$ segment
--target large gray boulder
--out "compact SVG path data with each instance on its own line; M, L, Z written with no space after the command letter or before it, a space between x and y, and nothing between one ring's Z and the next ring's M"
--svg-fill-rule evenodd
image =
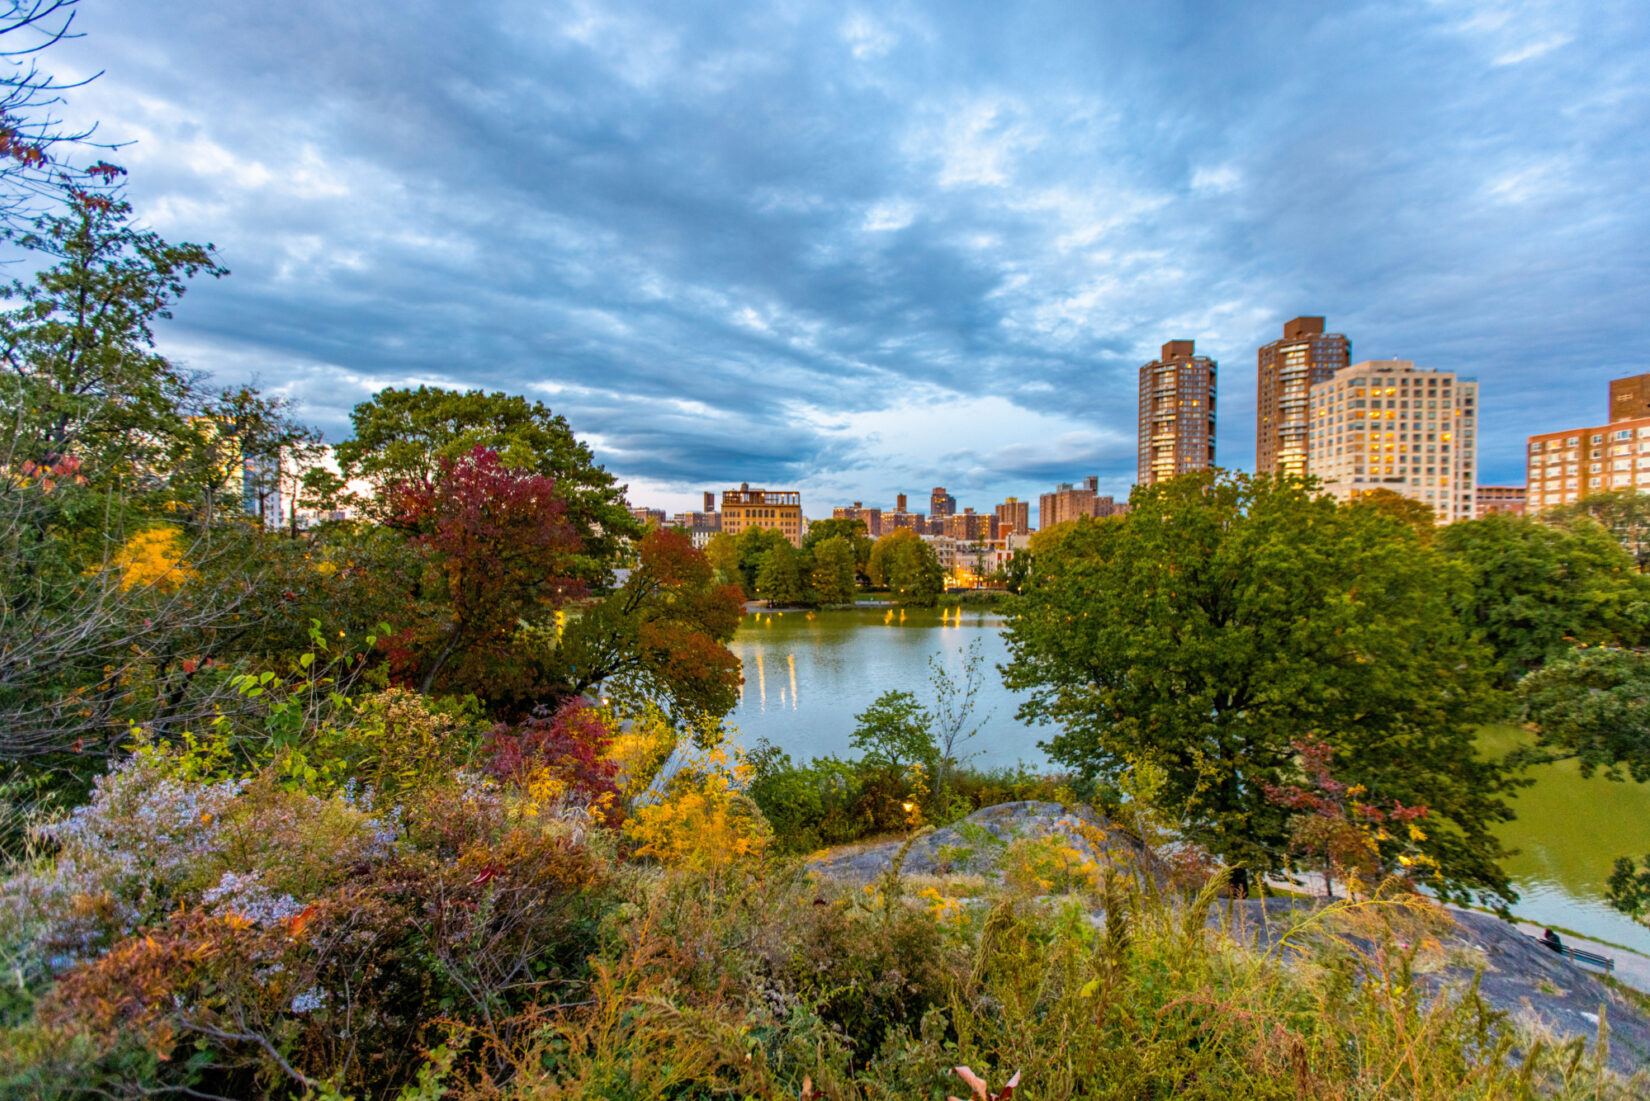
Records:
M1084 859L1106 864L1132 867L1155 866L1155 858L1140 842L1089 808L1067 808L1052 802L1024 801L988 806L953 825L928 832L911 843L901 867L902 875L978 874L990 878L1001 878L999 858L1015 840L1053 837L1080 853ZM885 874L905 842L896 840L824 855L810 863L810 868L823 877L864 883Z

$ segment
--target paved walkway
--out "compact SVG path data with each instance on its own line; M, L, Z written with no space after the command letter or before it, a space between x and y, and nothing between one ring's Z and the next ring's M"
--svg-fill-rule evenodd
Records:
M1612 974L1615 979L1642 992L1650 993L1650 958L1634 951L1603 943L1578 935L1567 933L1560 935L1564 944L1611 958L1616 965ZM1515 925L1522 932L1540 937L1545 930L1544 926L1523 921L1515 921ZM1583 967L1584 970L1595 971L1596 969Z

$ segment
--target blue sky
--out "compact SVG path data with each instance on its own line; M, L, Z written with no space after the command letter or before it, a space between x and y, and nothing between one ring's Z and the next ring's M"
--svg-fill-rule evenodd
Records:
M49 56L59 75L105 74L72 96L67 115L120 142L140 217L170 239L215 242L233 276L192 290L160 335L169 355L227 381L253 377L339 439L350 407L382 386L417 382L524 392L563 412L641 503L679 508L738 481L801 490L810 516L855 498L883 506L941 483L976 509L1091 474L1120 496L1133 481L1137 370L1164 340L1190 338L1220 362L1218 461L1253 468L1255 350L1295 314L1321 314L1352 339L1355 359L1394 357L1477 376L1482 387L1482 480L1521 482L1525 434L1603 420L1608 378L1648 370L1650 26L1640 2L1155 3L711 4L287 0L277 5L81 0L78 39Z

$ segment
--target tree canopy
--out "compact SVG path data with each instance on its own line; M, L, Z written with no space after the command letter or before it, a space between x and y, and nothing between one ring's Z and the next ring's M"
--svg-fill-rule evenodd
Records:
M504 468L527 470L554 481L567 509L567 517L585 545L574 573L592 583L603 583L627 540L637 537L641 530L626 506L623 487L597 462L588 447L576 438L564 417L521 396L475 390L461 392L420 385L417 389L386 388L352 410L353 436L337 445L334 453L346 474L363 477L384 488L403 482L428 480L437 474L443 460L456 460L482 446L495 452Z
M1584 777L1601 768L1616 777L1624 766L1635 781L1650 781L1650 654L1623 649L1590 647L1573 650L1524 677L1516 689L1527 719L1538 732L1537 751L1546 759L1576 758Z
M1375 509L1342 507L1297 482L1246 476L1191 475L1135 490L1127 516L1074 527L1039 550L1025 599L1008 629L1007 685L1030 694L1020 717L1061 727L1044 745L1055 760L1112 783L1143 763L1163 770L1163 800L1181 817L1188 836L1239 867L1263 871L1282 867L1287 857L1287 815L1264 790L1298 778L1298 743L1321 741L1332 749L1340 776L1378 800L1428 807L1427 852L1442 869L1434 886L1455 898L1474 890L1497 898L1511 897L1490 825L1512 815L1502 797L1510 785L1502 765L1475 757L1473 731L1488 712L1489 655L1461 626L1450 606L1459 573L1421 545L1413 529Z
M1636 572L1632 560L1609 533L1592 521L1578 520L1567 527L1556 527L1528 518L1497 512L1479 519L1454 523L1440 530L1435 543L1448 559L1468 571L1456 590L1457 610L1469 627L1479 632L1498 660L1500 684L1509 688L1518 677L1578 643L1638 645L1650 639L1650 582Z

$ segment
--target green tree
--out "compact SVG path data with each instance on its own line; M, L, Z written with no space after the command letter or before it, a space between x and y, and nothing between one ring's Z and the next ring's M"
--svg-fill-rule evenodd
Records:
M736 537L724 532L717 532L708 540L703 552L711 565L719 582L744 588L744 577L739 564L739 550Z
M1542 760L1577 759L1584 777L1603 767L1615 779L1624 765L1635 781L1650 781L1650 654L1619 649L1589 648L1573 650L1525 676L1517 687L1525 719L1538 729L1537 752Z
M1490 826L1512 816L1502 797L1511 783L1502 763L1475 757L1474 732L1487 713L1489 656L1467 634L1450 606L1455 569L1420 545L1413 529L1372 509L1343 507L1294 481L1199 473L1135 490L1127 516L1073 527L1040 548L1032 581L1008 631L1007 686L1030 694L1019 716L1062 728L1045 746L1055 760L1115 785L1140 766L1162 772L1162 806L1179 817L1185 835L1227 860L1238 874L1279 869L1288 860L1288 816L1266 798L1266 788L1298 779L1297 742L1320 741L1332 747L1342 779L1366 787L1370 800L1428 807L1426 853L1441 869L1431 884L1447 897L1513 898Z
M868 529L864 520L831 518L811 521L801 544L801 550L811 552L823 541L840 537L847 541L852 551L855 571L861 574L866 573L869 559L874 543L868 534Z
M749 600L758 597L758 574L768 552L781 544L790 547L787 537L777 529L758 527L747 527L734 540L738 573L737 580Z
M847 540L838 535L813 545L813 565L810 578L816 600L823 604L847 603L853 601L855 592L855 566L853 549Z
M1500 663L1500 683L1509 689L1520 675L1567 650L1576 643L1638 645L1650 639L1650 586L1614 538L1595 523L1579 519L1564 529L1510 514L1494 513L1479 519L1451 524L1439 531L1435 545L1468 571L1465 585L1458 588L1458 612L1470 628L1480 632Z
M540 403L504 393L461 392L420 385L417 389L386 388L352 410L353 436L337 445L334 454L347 475L368 478L383 492L400 483L427 481L437 474L443 461L456 461L481 446L497 452L503 465L553 479L584 549L574 567L574 575L597 586L606 583L627 542L640 536L641 530L625 504L624 489L595 459L589 448L577 439L564 418Z
M27 280L14 280L3 292L8 305L0 315L0 352L8 369L0 376L0 404L8 411L4 426L9 462L49 466L72 454L92 484L132 492L139 483L164 486L168 469L164 461L188 431L191 413L198 402L195 380L154 349L153 321L166 318L191 277L226 275L209 245L173 244L132 227L130 204L96 196L76 195L66 213L40 218L31 232L6 235L24 249L57 261Z
M931 608L944 590L944 572L932 547L919 538L897 542L887 553L883 565L887 585L897 604Z
M907 528L898 528L893 531L877 539L867 559L867 575L872 586L879 588L887 588L887 565L889 555L894 548L905 543L920 542L922 538Z
M1540 517L1543 522L1560 527L1571 528L1584 521L1596 522L1612 535L1633 558L1640 573L1650 572L1650 493L1633 489L1622 489L1590 494L1577 502L1545 510Z
M909 691L891 690L882 694L865 710L855 717L856 726L850 737L850 746L860 753L867 764L898 770L921 764L932 775L938 762L939 748L931 729L932 717Z
M755 580L756 594L766 600L770 607L800 603L803 597L802 579L797 552L784 537L764 551Z
M1650 924L1650 855L1646 855L1641 867L1630 858L1624 857L1617 859L1607 883L1606 899L1613 908L1644 924Z

